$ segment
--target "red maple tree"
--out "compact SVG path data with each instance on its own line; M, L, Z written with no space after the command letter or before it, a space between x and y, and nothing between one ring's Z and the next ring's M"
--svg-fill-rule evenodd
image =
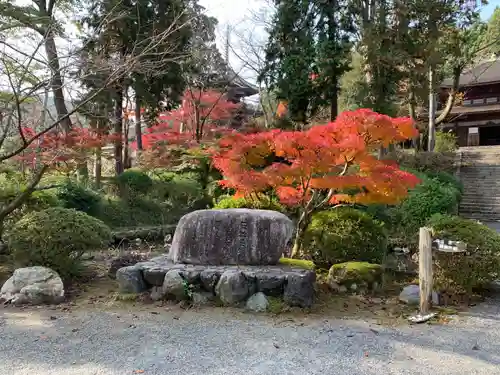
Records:
M197 91L187 90L184 94L181 106L173 111L160 113L156 122L152 127L148 128L142 138L144 152L141 156L141 161L148 166L170 166L174 162L179 160L179 155L187 150L192 150L196 152L209 145L215 140L234 131L230 126L229 122L233 119L240 105L227 101L225 95L215 90L203 90ZM131 146L136 148L135 141Z
M303 235L309 224L312 214L330 205L336 206L357 203L378 203L393 204L398 202L407 195L408 189L415 186L420 181L413 175L401 170L393 163L379 160L374 156L379 148L414 137L417 133L411 118L394 118L376 113L367 109L341 113L335 121L326 125L316 126L306 131L274 131L252 134L233 134L221 140L219 150L213 158L214 165L220 170L225 179L221 184L236 190L238 195L246 195L274 190L282 203L300 208L300 215L292 253L296 257L300 251Z
M72 128L69 132L62 132L55 129L42 135L32 128L28 127L23 127L19 136L21 143L26 142L31 139L34 140L15 158L26 163L30 167L34 169L38 166L44 166L47 168L58 167L63 165L67 168L73 168L78 164L86 161L93 149L104 146L112 142L121 141L116 135L110 135L95 129L76 127Z

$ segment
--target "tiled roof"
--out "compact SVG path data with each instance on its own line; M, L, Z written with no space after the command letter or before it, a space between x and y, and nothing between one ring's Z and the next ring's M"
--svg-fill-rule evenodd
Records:
M496 82L500 82L500 59L498 58L492 60L482 61L472 68L464 72L460 77L460 86L469 86ZM453 82L452 78L448 78L443 81L442 84L443 87L452 87Z

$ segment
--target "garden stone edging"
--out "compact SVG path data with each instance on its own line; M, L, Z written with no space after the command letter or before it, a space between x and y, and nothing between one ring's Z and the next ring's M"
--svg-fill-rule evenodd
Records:
M291 306L296 306L306 308L311 307L313 303L316 275L314 271L278 265L274 266L208 266L173 263L166 254L144 262L137 263L133 266L124 267L119 269L116 276L121 292L130 293L141 293L152 290L154 294L158 294L158 288L164 286L165 276L169 271L176 270L195 288L216 295L224 304L235 305L245 301L255 293L261 292L269 296L283 297L285 303Z

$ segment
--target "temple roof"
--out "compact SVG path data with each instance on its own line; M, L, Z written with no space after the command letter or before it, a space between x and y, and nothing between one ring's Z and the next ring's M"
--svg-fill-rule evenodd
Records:
M483 61L479 63L473 67L463 72L460 78L460 86L474 86L483 84L487 84L500 82L500 58L495 58L489 60ZM453 78L448 78L443 81L441 87L451 87L453 83Z
M236 73L233 69L229 68L229 74L228 74L230 82L229 86L233 88L237 88L242 89L246 96L251 96L257 94L258 94L259 90L257 86L253 84L242 78L239 74L240 73Z

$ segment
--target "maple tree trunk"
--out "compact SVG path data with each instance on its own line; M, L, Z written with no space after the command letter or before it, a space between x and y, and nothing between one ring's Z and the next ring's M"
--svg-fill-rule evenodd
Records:
M0 243L2 242L2 238L4 229L4 224L6 219L13 211L22 206L22 205L31 195L35 191L36 187L42 178L45 173L48 169L48 165L43 165L34 175L30 183L10 202L6 204L0 206Z
M199 143L202 137L203 131L202 127L203 125L204 124L200 123L200 119L199 108L197 107L195 107L195 114L194 112L195 118L196 130L195 134L197 143L198 141Z
M309 224L311 213L306 211L304 211L301 215L299 220L297 224L291 255L292 258L299 258L302 254L302 245L304 236L307 228Z

